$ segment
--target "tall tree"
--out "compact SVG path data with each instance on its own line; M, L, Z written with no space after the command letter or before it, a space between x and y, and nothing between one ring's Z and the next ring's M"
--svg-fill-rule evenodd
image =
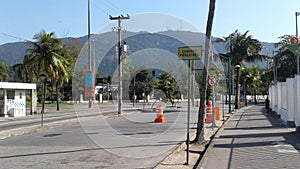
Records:
M77 99L75 96L76 94L72 92L72 87L75 89L78 89L79 93L83 94L84 91L83 88L78 86L78 87L73 86L71 86L76 84L72 82L81 81L82 84L83 82L84 81L80 80L78 80L83 78L83 77L76 80L76 79L78 76L77 74L75 77L75 72L74 70L75 64L81 50L82 42L79 38L69 38L65 46L64 47L67 53L66 55L69 57L67 57L69 64L66 71L68 71L70 76L68 81L69 81L68 83L64 83L63 88L64 86L63 93L63 97L64 95L65 99L69 99L73 96L74 100L78 100ZM76 72L80 74L82 73L83 74L85 73L80 72ZM80 85L83 86L85 85Z
M205 51L205 61L203 70L202 75L202 80L200 86L200 106L198 114L198 119L196 136L194 140L194 141L199 142L203 141L204 139L204 125L205 105L205 100L206 96L207 84L208 72L207 74L208 69L209 57L210 56L209 52L210 47L211 35L213 23L215 8L215 6L216 0L210 0L208 16L206 28L206 32Z
M175 93L178 87L177 88L177 83L175 78L170 74L165 72L163 72L158 78L154 85L154 88L157 89L161 90L165 95L167 99L169 99L173 107L174 103L175 96L176 98L176 93Z
M260 87L262 83L261 76L262 72L260 68L258 66L252 65L253 66L249 68L247 67L243 67L241 74L241 79L245 80L244 81L246 90L247 90L254 96L254 100L255 104L257 103L256 96L256 95L259 90L258 90ZM244 91L244 92L246 96L246 91Z
M8 67L4 62L0 62L0 75L1 81L5 81L8 76Z
M250 35L248 35L249 30L242 34L236 30L236 31L232 33L227 37L225 37L225 40L230 43L228 43L227 48L229 52L227 54L231 56L231 64L236 67L236 86L235 105L235 109L239 108L240 93L240 89L238 86L240 82L240 68L242 65L244 61L249 62L261 61L267 59L268 57L264 55L261 55L260 52L263 47L263 45L256 39L255 39ZM240 66L235 66L238 65ZM233 69L235 68L234 66Z
M132 79L129 87L130 91L129 92L129 96L130 98L134 98L134 92L137 97L137 99L139 99L143 98L145 96L149 95L152 90L153 86L153 82L152 78L149 74L148 69L147 71L146 69L141 71L134 76L136 77ZM144 93L144 96L143 95Z
M63 77L68 74L66 70L66 65L68 65L68 61L66 59L63 55L64 49L63 51L63 46L61 45L62 41L62 39L56 38L53 32L47 34L44 30L39 33L35 35L34 34L34 38L35 42L31 42L31 48L27 51L29 52L27 65L28 63L29 64L28 66L32 68L32 70L35 70L35 74L38 78L40 74L44 74L46 77L43 82L44 84L43 97L46 98L45 93L45 88L47 80L51 80L52 84L54 81L55 83L60 81L60 79L66 79L61 77ZM44 112L45 100L46 99L43 99L42 108L42 112Z
M286 78L291 77L292 77L297 73L296 58L294 54L289 50L287 48L288 45L290 45L290 39L294 36L290 35L284 35L279 37L280 41L279 42L274 44L275 47L278 47L278 49L276 53L274 53L272 64L273 73L275 73L276 77L276 81L282 82L286 80Z

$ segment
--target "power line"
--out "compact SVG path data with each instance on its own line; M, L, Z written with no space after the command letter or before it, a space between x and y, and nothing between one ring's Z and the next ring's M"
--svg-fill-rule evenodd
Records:
M91 4L100 11L104 14L108 16L110 15L102 8L97 5L97 4L92 1Z
M115 13L120 13L120 12L124 13L124 10L121 9L112 3L108 1L100 1L102 2L100 6L92 1L91 0L91 4L103 13L109 16L108 12L109 13L112 13L107 11L113 11Z
M7 36L12 38L17 39L21 41L29 42L33 42L32 41L21 38L13 35L1 32L0 33L2 35Z
M112 7L110 8L116 11L116 12L127 13L125 11L118 7L114 4L111 2L110 1L110 0L106 1L102 1L105 3L107 4L105 5Z

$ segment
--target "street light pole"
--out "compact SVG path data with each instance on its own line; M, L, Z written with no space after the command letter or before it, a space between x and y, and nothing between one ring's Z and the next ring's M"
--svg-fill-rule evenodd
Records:
M250 78L250 75L246 75L244 81L244 96L245 106L247 106L247 101L246 88L246 83L248 78Z
M275 51L273 51L273 60L272 58L273 64L273 76L274 84L278 83L277 82L277 73L276 68L277 70L276 65L276 61L275 54L274 56Z
M44 119L44 110L45 106L46 94L46 75L43 73L39 75L42 81L43 85L41 86L43 86L42 93L43 91L42 96L42 103L41 118L41 127L43 127Z
M232 93L231 88L231 79L230 81L231 77L231 59L230 55L224 54L220 54L218 55L225 59L227 59L228 69L228 86L229 102L229 113L231 113L231 97Z
M300 12L295 12L296 24L296 36L298 39L298 27L297 18L300 14ZM297 74L299 74L299 60L298 56L294 56L296 57L297 69Z
M240 92L239 84L240 80L239 81L240 77L239 72L240 74L239 70L241 66L237 64L238 65L235 65L236 70L237 68L237 73L236 73L237 75L236 79L237 78L236 90L235 95L235 109L239 109L239 106Z

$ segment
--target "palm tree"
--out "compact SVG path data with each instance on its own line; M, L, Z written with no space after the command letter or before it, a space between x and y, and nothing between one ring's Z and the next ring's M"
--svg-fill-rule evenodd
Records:
M45 87L48 78L52 82L60 82L66 79L65 76L67 76L66 67L68 65L68 61L66 59L63 55L64 52L62 44L61 46L62 39L56 38L53 32L47 34L44 30L39 33L35 35L33 39L37 41L30 43L32 47L28 50L29 54L26 62L27 66L33 71L36 77L39 77L39 75L44 74L46 77L43 82L44 84L43 94L43 98L46 98L45 93ZM43 99L42 108L42 112L44 112L45 99Z
M236 66L237 70L236 73L236 82L235 109L239 109L240 91L238 86L240 82L240 67L240 65L241 67L244 61L249 62L260 61L264 60L268 57L260 54L260 52L263 47L263 45L256 39L252 38L252 36L248 34L249 30L242 34L236 30L236 31L232 33L227 37L224 38L228 42L227 49L230 52L226 53L231 56L231 65L235 66Z
M208 16L206 28L206 32L205 51L205 59L204 64L205 66L202 71L202 79L200 85L200 105L198 113L198 119L196 136L193 142L200 142L204 140L204 120L205 108L206 92L207 88L207 84L208 72L207 74L208 68L209 56L211 35L213 23L215 8L215 4L216 0L210 0Z
M1 81L5 81L5 80L8 76L8 67L4 62L0 62L0 75Z
M245 67L242 69L241 78L245 80L244 81L248 82L247 83L247 87L250 92L254 97L254 101L255 105L257 103L256 96L258 88L262 83L261 76L262 73L260 68L257 66L252 65L252 67L251 68Z

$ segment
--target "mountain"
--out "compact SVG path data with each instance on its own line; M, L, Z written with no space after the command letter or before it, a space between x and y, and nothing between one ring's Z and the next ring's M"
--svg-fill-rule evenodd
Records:
M11 66L16 64L24 62L23 61L23 59L26 54L26 50L31 46L28 43L24 42L16 42L14 43L9 43L1 45L0 46L0 61L4 62L8 65Z
M129 45L129 49L128 54L133 55L142 54L145 58L150 57L157 55L177 55L177 51L178 47L185 46L197 46L201 45L204 46L205 39L205 35L201 33L196 32L180 31L167 31L163 32L154 33L144 32L128 32L122 33L122 38ZM105 76L113 74L116 69L118 61L116 51L117 41L118 37L116 32L107 32L105 33L92 35L92 50L94 50L90 52L96 53L96 60L95 58L96 65L101 65L98 68L98 72L100 72L101 76ZM23 62L23 59L27 52L27 50L30 46L30 44L25 42L16 42L14 43L9 43L0 45L0 61L4 62L10 66ZM275 51L273 43L269 43L263 42L263 44L266 48L262 50L262 54L271 56L274 49ZM223 43L214 43L213 46L215 48L214 52L226 53L226 45ZM87 66L87 58L83 51L81 54L82 55L79 59L78 66L82 68L82 66ZM83 44L87 41L87 36L79 37ZM255 63L262 67L264 67L268 64L265 62L260 63ZM64 41L67 44L70 38L65 38ZM154 50L157 53L153 53Z

